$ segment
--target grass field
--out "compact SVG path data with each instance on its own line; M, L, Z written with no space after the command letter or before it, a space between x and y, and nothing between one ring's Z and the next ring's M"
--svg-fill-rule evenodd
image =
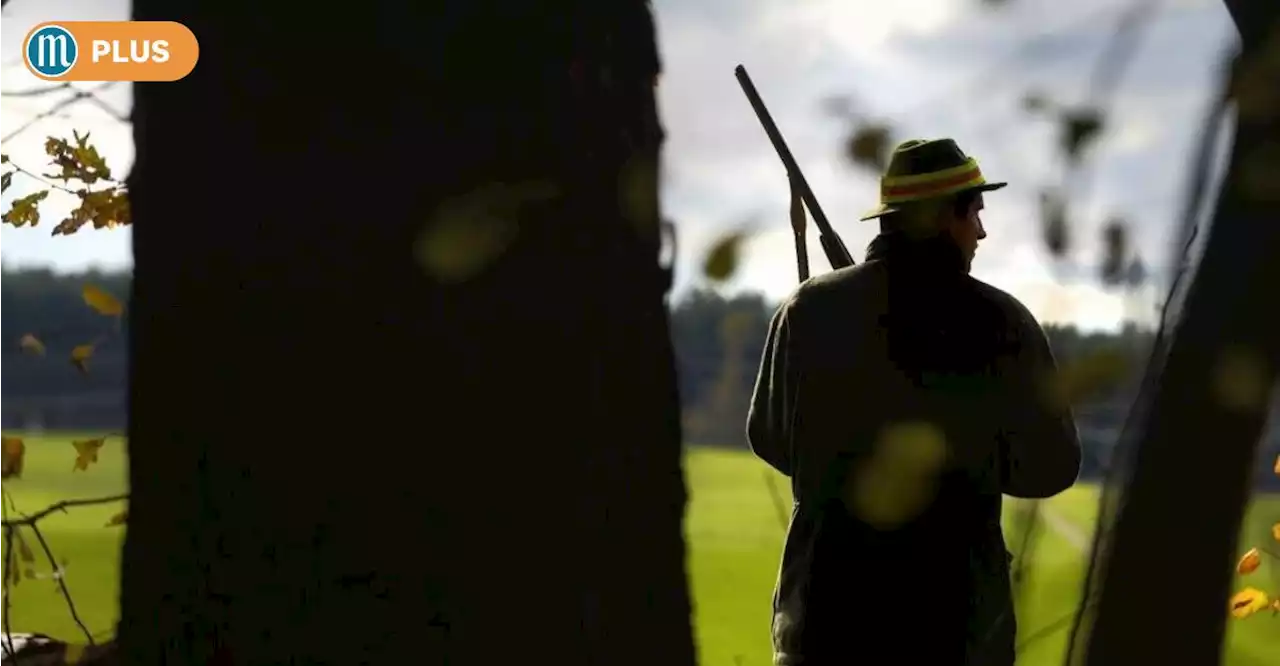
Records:
M689 568L696 608L696 628L702 663L712 666L764 666L771 663L768 633L769 607L783 533L770 493L764 465L743 452L694 447L686 457L686 473L693 496L687 522L690 552ZM56 555L65 560L65 577L85 622L95 634L108 634L115 621L118 581L116 570L124 528L104 526L122 506L77 508L42 520L42 529ZM1021 635L1026 636L1071 611L1078 604L1084 561L1081 546L1088 540L1096 499L1095 489L1079 486L1048 503L1054 518L1041 533L1032 580L1019 609ZM23 479L4 484L19 508L30 512L64 499L109 495L125 490L126 461L121 440L108 440L97 463L86 471L72 472L73 451L68 437L30 437ZM23 580L12 592L13 631L36 631L73 639L79 634L52 579ZM1261 615L1232 624L1226 663L1235 666L1263 666L1280 662L1280 618ZM1270 525L1280 518L1280 499L1269 498L1256 501L1246 529L1252 540L1270 539ZM1019 661L1024 666L1060 664L1066 633L1060 631L1028 648ZM1264 584L1280 581L1280 568L1268 562L1252 577ZM33 539L28 540L37 554L36 575L51 572ZM774 476L776 488L785 495L786 483Z
M697 633L703 665L767 666L771 664L768 630L771 596L783 534L769 492L766 466L744 452L710 449L691 449L686 458L686 473L693 498L687 521L690 551L690 572L696 607ZM1047 502L1046 511L1052 517L1039 532L1034 569L1018 609L1020 636L1027 637L1078 607L1097 498L1096 488L1080 485ZM1231 666L1261 666L1280 663L1280 619L1261 614L1242 621L1232 621L1225 663ZM1035 642L1018 658L1021 666L1061 665L1068 632L1063 629ZM1260 544L1270 539L1270 525L1280 519L1280 497L1256 500L1245 529L1250 538ZM1268 562L1249 578L1264 589L1280 581L1280 567ZM775 486L786 496L788 487L781 476L774 476Z

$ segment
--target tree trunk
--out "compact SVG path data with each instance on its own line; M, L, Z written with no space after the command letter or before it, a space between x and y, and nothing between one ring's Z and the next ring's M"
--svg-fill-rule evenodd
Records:
M1235 64L1231 93L1237 109L1237 127L1230 163L1202 259L1186 299L1182 319L1174 333L1149 410L1140 417L1132 477L1124 495L1105 558L1096 615L1083 642L1083 662L1093 666L1120 664L1217 664L1220 659L1240 526L1251 491L1252 472L1280 360L1280 309L1275 308L1275 289L1280 283L1280 202L1273 177L1280 165L1280 106L1276 106L1275 81L1280 81L1280 5L1227 0L1228 7L1241 28L1243 49Z
M662 136L654 99L658 61L648 2L370 1L301 13L297 4L134 0L134 19L182 21L200 38L201 62L182 82L136 85L134 118L137 161L130 179L135 213L129 432L131 511L122 569L121 656L129 664L500 664L550 659L559 664L693 664L682 531L685 502L675 377L664 297L670 277L659 265L658 154Z

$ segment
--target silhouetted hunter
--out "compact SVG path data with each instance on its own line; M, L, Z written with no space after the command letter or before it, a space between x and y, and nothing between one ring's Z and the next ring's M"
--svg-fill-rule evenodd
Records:
M968 275L971 262L985 232L980 217L984 193L1006 185L986 182L977 164L950 139L907 141L896 148L881 181L881 205L861 219L880 219L881 231L869 246L865 263L806 280L772 318L747 425L753 452L791 479L795 501L773 605L774 661L779 666L854 664L1010 666L1014 660L1015 622L1010 583L1010 561L1000 524L1002 494L1025 498L1047 498L1072 486L1079 471L1080 445L1069 409L1047 398L1046 380L1057 369L1042 328L1017 299Z

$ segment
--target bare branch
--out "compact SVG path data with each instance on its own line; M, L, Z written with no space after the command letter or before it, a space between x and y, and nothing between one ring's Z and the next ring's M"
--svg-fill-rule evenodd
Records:
M99 505L128 500L129 496L128 492L116 495L94 498L63 500L47 507L30 515L15 519L6 519L2 521L3 528L15 528L21 526L33 526L39 521L51 514L64 511L69 508L75 507Z

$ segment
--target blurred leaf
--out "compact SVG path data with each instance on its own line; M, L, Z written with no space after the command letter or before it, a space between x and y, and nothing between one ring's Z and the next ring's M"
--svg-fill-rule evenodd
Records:
M11 186L13 172L8 172L0 176L0 193L5 191Z
M1127 277L1126 271L1129 248L1128 243L1128 230L1125 222L1120 219L1112 219L1105 224L1102 231L1103 239L1103 261L1101 267L1101 278L1104 284L1113 285L1121 284Z
M1273 470L1276 475L1280 477L1280 456L1277 456L1274 465Z
M1052 190L1041 191L1040 199L1043 237L1046 247L1054 258L1062 258L1068 251L1070 240L1070 232L1068 226L1065 200L1059 192Z
M1139 256L1135 256L1128 266L1125 277L1126 284L1131 288L1140 286L1145 283L1148 277L1148 273L1144 263Z
M1069 159L1073 161L1078 160L1093 140L1097 138L1103 126L1103 119L1101 113L1095 109L1077 109L1064 112L1062 118L1062 149Z
M70 359L72 364L83 374L88 374L88 362L94 354L95 347L92 343L75 346L72 350Z
M852 118L856 112L856 106L852 96L846 95L832 95L821 99L821 107L824 113L833 116L844 119Z
M19 347L23 352L39 356L43 356L46 350L44 344L32 334L24 334L19 341Z
M1267 594L1253 587L1246 587L1231 598L1229 607L1231 615L1238 619L1246 618L1266 608L1269 603Z
M26 540L22 535L20 530L16 529L14 531L15 539L17 542L18 551L20 560L27 563L33 563L35 560L35 556Z
M938 477L947 458L947 444L944 434L938 427L926 422L913 421L890 424L877 437L873 454L869 459L857 462L845 477L842 494L846 508L851 514L876 529L889 530L900 527L919 515L929 505L936 493Z
M1241 177L1242 188L1252 200L1262 202L1273 202L1280 201L1280 189L1275 186L1280 177L1280 145L1264 143L1260 145L1250 146L1241 166Z
M1272 536L1274 541L1280 542L1280 522L1273 524L1271 531Z
M77 452L77 456L73 467L73 471L82 471L87 470L90 465L98 461L98 455L99 451L105 443L105 437L82 440L76 440L72 442L73 446Z
M891 131L887 125L873 123L857 126L847 141L846 148L847 157L854 163L874 170L879 173L883 171L887 163L890 150Z
M82 288L82 298L88 306L104 316L120 316L123 312L123 306L119 300L104 290L92 284L85 284Z
M1262 559L1260 551L1256 548L1252 548L1244 554L1237 564L1237 573L1241 575L1247 575L1253 573L1260 567Z
M13 200L9 211L0 216L2 223L14 225L14 227L37 226L40 219L38 204L50 195L48 190L42 190Z
M1225 349L1215 365L1212 380L1215 395L1221 405L1236 412L1246 412L1261 409L1265 406L1271 381L1267 374L1267 362L1256 350L1240 347L1232 347Z
M1026 112L1034 114L1042 113L1048 110L1051 106L1048 99L1043 93L1036 91L1029 91L1022 99L1022 107Z
M118 526L126 524L128 516L128 510L126 509L112 516L106 524L105 526L108 527Z
M740 247L747 235L744 231L735 231L724 235L715 242L707 253L704 261L703 272L706 277L714 281L720 282L729 279L736 271L739 264Z
M415 244L415 256L431 276L445 283L458 283L472 279L488 268L507 250L517 237L521 219L526 216L526 207L555 198L559 192L554 184L535 181L514 184L502 183L490 184L441 204Z
M1085 354L1062 365L1056 374L1048 378L1047 397L1050 405L1059 410L1082 403L1103 393L1118 387L1128 374L1129 368L1129 359L1119 348L1100 350Z
M2 447L3 451L2 460L2 472L0 472L0 478L6 479L13 478L20 478L22 474L26 448L24 440L20 437L4 435L2 439Z

